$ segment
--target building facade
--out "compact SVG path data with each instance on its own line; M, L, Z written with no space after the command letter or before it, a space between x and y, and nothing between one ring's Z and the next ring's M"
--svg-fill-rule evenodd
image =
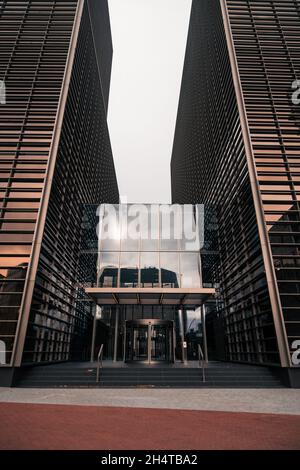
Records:
M86 261L90 256L97 267L93 280L85 284L85 290L93 305L98 305L98 321L95 313L94 343L91 348L93 360L101 343L104 347L104 358L116 361L153 363L183 361L198 358L198 344L202 347L207 357L203 305L211 299L214 305L213 295L215 291L206 268L204 277L201 253L205 245L204 239L205 235L204 225L205 219L203 206L184 205L131 204L111 205L105 204L100 207L88 207L89 221L82 258Z
M210 204L216 207L220 256L219 270L220 294L223 300L222 316L226 348L225 360L276 365L284 368L292 384L299 384L300 306L299 208L300 140L299 106L293 97L300 75L300 2L291 0L282 1L234 0L193 0L192 10L172 160L172 184L173 202L180 203Z
M0 105L1 211L0 226L0 334L1 348L5 347L5 362L0 369L1 383L12 383L14 369L24 364L62 361L71 359L84 350L85 335L91 321L90 312L84 309L79 301L83 291L78 285L79 255L83 230L82 224L84 204L97 204L102 201L118 203L119 196L107 125L107 111L112 55L112 45L107 0L51 1L47 2L33 1L16 2L8 0L0 2L0 78L6 85L6 103Z

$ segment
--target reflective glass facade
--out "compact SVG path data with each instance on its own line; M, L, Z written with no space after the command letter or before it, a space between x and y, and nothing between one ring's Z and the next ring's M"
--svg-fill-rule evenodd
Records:
M104 358L128 362L137 361L156 363L160 361L169 362L183 359L182 344L186 342L186 358L191 360L198 358L198 344L203 343L203 323L201 315L201 297L200 290L204 291L204 300L209 297L203 289L203 277L205 277L205 287L210 288L214 285L214 277L212 271L212 263L208 264L207 259L217 256L215 241L216 226L213 222L205 229L206 219L213 212L200 205L176 205L126 204L114 205L105 204L98 206L86 206L84 221L85 234L81 254L82 277L84 285L91 297L87 296L84 302L93 310L94 318L99 320L95 325L95 339L94 358L102 343L104 347ZM88 278L85 274L85 269L89 259L95 268ZM186 293L193 289L197 291L192 299L185 303ZM206 266L202 267L202 255L206 260ZM101 307L98 311L95 302Z
M99 243L98 272L97 283L98 287L143 287L194 288L202 286L200 250L200 240L190 249L188 240L181 238L176 238L176 233L181 233L181 226L184 215L181 207L162 205L144 205L140 217L135 221L136 213L130 209L140 209L135 205L114 206L113 211L105 212L109 206L103 205L103 216L99 221L100 238ZM186 206L189 211L194 211L191 217L192 223L191 228L201 235L200 222L196 222L197 218L197 208L192 206ZM137 224L134 228L134 239L130 235L130 224ZM166 224L162 223L166 214ZM109 231L106 232L106 223Z
M300 27L299 1L245 1L205 0L193 2L189 34L172 160L172 189L174 202L211 204L216 210L220 256L219 272L221 316L226 348L225 359L237 361L279 364L290 367L293 341L299 338L300 312L298 302L299 291L297 238L299 233L299 216L297 180L297 160L299 156L299 123L291 100L292 84L299 77Z
M101 313L96 325L96 338L94 354L94 359L103 343L104 349L104 359L129 362L148 362L148 340L151 340L151 363L182 361L182 346L181 327L184 332L184 337L187 345L186 352L186 360L198 360L198 344L203 345L203 324L201 314L201 308L184 308L182 315L182 328L179 319L178 307L170 305L129 305L117 307L106 306L101 309ZM150 324L155 326L151 333L147 328ZM168 331L164 330L166 322L168 327Z

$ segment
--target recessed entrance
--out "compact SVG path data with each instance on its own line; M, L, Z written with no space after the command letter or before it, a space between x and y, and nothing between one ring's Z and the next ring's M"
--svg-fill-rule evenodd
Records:
M94 318L91 351L91 361L94 361L101 346L103 344L103 357L114 362L123 361L128 363L163 364L181 361L185 363L189 360L198 360L198 347L200 343L207 359L207 348L205 324L205 309L200 307L214 294L214 290L206 288L185 289L169 288L91 288L86 291L99 307ZM106 327L107 335L103 334ZM99 330L103 333L101 338Z
M156 320L151 319L147 320L142 320L126 321L125 355L125 362L131 362L159 363L162 362L174 362L174 322L170 321Z

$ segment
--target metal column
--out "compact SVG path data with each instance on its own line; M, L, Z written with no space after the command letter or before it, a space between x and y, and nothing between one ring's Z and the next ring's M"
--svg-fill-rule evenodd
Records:
M185 365L187 362L187 349L185 339L184 331L183 316L183 312L182 307L179 311L178 309L179 323L179 330L181 342L181 349L182 361Z
M100 317L101 313L101 307L97 306L96 307L94 315L93 324L92 339L91 352L90 361L93 362L95 361L95 346L97 327L97 321Z
M152 346L152 330L153 328L151 323L149 323L148 326L148 363L151 364L152 356L151 358Z
M123 342L124 340L123 349L123 361L125 364L126 360L126 350L127 334L127 325L125 320L124 322L124 327Z
M203 341L204 352L205 362L208 362L208 351L207 344L206 325L206 321L205 316L206 312L205 305L202 305L201 310L201 321L202 325Z
M119 321L119 308L117 305L116 310L116 315L115 326L114 343L114 355L113 362L117 362L118 352L118 339Z

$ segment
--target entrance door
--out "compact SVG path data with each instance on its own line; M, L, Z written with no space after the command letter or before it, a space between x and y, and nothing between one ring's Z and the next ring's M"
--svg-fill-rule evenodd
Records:
M126 321L125 355L125 362L139 361L147 363L170 362L174 362L174 342L173 338L174 327L173 322L156 320L136 320L134 321Z
M148 360L148 327L146 326L141 326L139 327L134 327L133 330L133 349L132 360L143 361Z
M156 325L151 325L151 361L168 361L170 357L170 353L169 348L170 348L169 327L166 325Z

